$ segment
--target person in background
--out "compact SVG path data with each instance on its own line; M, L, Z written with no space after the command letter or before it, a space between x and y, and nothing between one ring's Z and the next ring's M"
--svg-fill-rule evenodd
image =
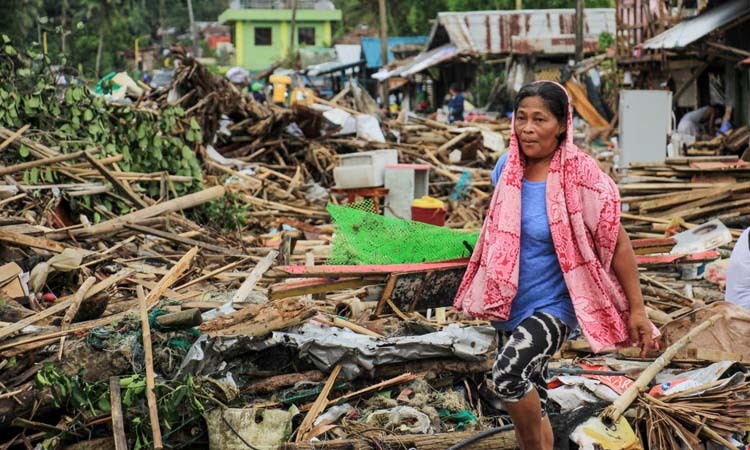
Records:
M260 82L256 81L251 84L252 95L255 101L262 104L266 103L266 98L263 91L263 86Z
M528 84L520 90L515 100L509 151L502 156L491 176L496 187L479 237L453 305L470 316L491 320L501 339L490 379L486 383L491 401L500 400L512 419L520 448L527 450L553 450L554 435L546 412L547 396L546 369L548 361L561 347L573 329L579 326L596 353L616 346L640 345L642 357L651 349L653 336L659 333L647 319L634 252L627 233L620 222L620 199L616 183L598 167L597 162L573 144L572 112L568 95L560 84L545 81Z
M741 234L734 247L726 271L726 284L725 301L750 309L750 241L749 237L750 231L750 227Z
M449 112L448 119L450 124L451 123L464 120L464 97L460 91L457 83L452 83L449 89L450 99L448 104Z
M693 136L699 139L708 136L708 140L714 135L715 129L714 120L724 115L724 106L719 104L713 104L715 105L705 106L685 114L680 120L676 131L681 134Z

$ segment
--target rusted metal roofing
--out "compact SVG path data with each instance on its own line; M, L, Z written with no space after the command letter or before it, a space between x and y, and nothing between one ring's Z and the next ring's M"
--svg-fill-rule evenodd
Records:
M460 53L482 55L493 54L529 53L560 54L573 53L575 42L575 9L544 9L542 10L514 10L463 12L442 12L438 14L438 21L432 31L428 48L433 48L449 42L456 46ZM615 10L608 8L593 8L585 10L584 26L585 46L590 50L594 49L599 35L603 32L610 32L614 37L616 30Z
M649 49L667 49L682 48L700 39L715 30L750 15L750 0L732 0L710 9L692 19L684 21L645 42L642 47Z

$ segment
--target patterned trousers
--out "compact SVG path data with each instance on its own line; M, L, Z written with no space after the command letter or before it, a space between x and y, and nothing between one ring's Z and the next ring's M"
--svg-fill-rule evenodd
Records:
M541 401L543 414L545 413L547 400L547 385L545 379L548 360L560 349L571 330L560 320L546 313L536 313L522 322L513 332L500 332L501 341L498 350L498 354L492 370L490 388L499 399L504 402L515 402L520 400L536 388Z

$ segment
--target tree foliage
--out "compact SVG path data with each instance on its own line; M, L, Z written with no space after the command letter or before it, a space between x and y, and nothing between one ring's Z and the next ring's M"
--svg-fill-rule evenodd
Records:
M1 0L0 29L19 46L41 41L42 34L46 32L49 56L61 56L64 38L66 50L64 54L67 64L81 71L84 77L96 77L97 55L101 43L99 75L126 68L126 60L122 53L133 48L136 37L141 47L166 45L182 39L188 40L189 24L187 0ZM389 35L419 35L428 34L439 11L504 10L516 8L515 0L387 0ZM333 0L335 4L344 14L336 36L340 36L362 24L379 29L378 0ZM230 0L192 0L195 19L199 21L214 21L229 6ZM575 0L522 0L523 8L575 8ZM585 7L614 7L614 0L588 0ZM159 34L160 30L176 31L169 35Z
M41 46L42 35L46 33L48 53L55 61L58 56L64 56L67 64L82 71L82 76L95 77L97 51L101 39L102 45L99 75L115 70L123 70L127 65L122 53L133 49L137 37L141 48L162 44L166 46L183 37L188 38L189 28L187 0L3 0L0 17L0 30L11 38L16 45L24 46L36 43ZM215 21L220 13L229 6L229 0L192 0L196 21ZM165 37L159 33L160 28L175 32ZM64 38L66 51L62 53Z

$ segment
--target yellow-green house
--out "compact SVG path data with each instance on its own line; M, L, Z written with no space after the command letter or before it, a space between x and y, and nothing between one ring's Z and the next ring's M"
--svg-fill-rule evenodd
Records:
M291 27L292 9L243 8L226 10L219 17L220 22L232 25L233 42L235 47L235 64L250 70L263 70L288 54L291 35ZM309 47L330 47L332 42L332 24L341 20L342 14L338 9L298 9L295 19L294 48Z

